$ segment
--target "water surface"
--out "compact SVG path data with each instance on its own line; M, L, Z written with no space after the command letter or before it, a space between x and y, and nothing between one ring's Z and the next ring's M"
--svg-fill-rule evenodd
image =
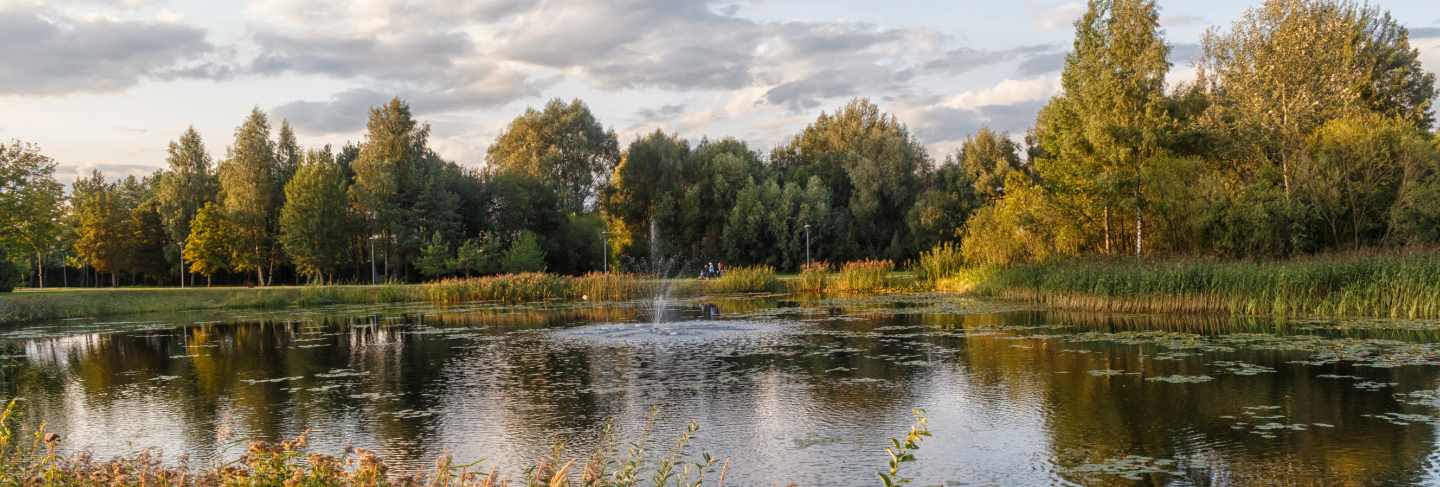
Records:
M249 439L281 439L309 430L315 449L336 454L349 445L375 449L399 471L421 471L443 452L505 469L534 462L560 441L581 457L595 448L608 419L627 440L651 429L651 449L661 455L691 420L702 426L691 450L730 460L730 485L871 485L887 459L881 448L908 429L914 407L926 410L932 431L908 472L925 485L1173 484L1419 484L1440 482L1436 437L1440 356L1435 323L1369 322L1279 324L1226 318L1102 315L1022 309L1007 305L934 296L804 302L782 297L672 303L658 319L648 302L611 306L340 307L256 313L199 313L106 320L81 319L0 328L0 398L21 397L29 425L44 420L70 450L85 449L105 457L154 446L204 465L235 458Z

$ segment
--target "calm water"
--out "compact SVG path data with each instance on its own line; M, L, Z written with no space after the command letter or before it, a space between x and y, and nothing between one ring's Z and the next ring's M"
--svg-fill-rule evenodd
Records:
M533 462L560 440L580 456L594 448L605 420L613 418L624 440L639 438L653 407L657 412L652 449L663 452L691 419L702 425L692 450L730 459L729 485L873 485L888 437L904 434L916 407L927 409L932 431L910 472L924 485L1173 484L1433 484L1439 482L1440 335L1425 323L1252 323L1221 319L1115 316L1010 309L994 303L919 296L880 300L798 303L781 298L676 303L657 320L648 303L613 307L337 308L252 314L169 315L112 322L77 320L0 329L0 398L22 397L29 424L44 420L68 447L108 456L154 445L202 464L238 457L247 438L280 439L311 429L314 448L333 453L352 445L375 449L400 470L422 469L442 452L503 467Z

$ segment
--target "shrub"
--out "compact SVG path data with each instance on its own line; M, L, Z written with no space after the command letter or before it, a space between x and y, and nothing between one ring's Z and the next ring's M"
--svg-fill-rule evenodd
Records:
M778 281L775 276L775 271L773 267L766 265L748 266L727 269L722 276L707 283L706 287L707 291L723 293L762 292L778 290Z
M540 244L537 236L533 232L523 231L511 244L502 257L501 266L504 272L513 274L524 273L536 273L545 271L545 253Z
M836 289L845 292L872 292L890 287L890 280L889 273L894 270L894 262L887 260L863 260L849 262L845 264L836 280Z

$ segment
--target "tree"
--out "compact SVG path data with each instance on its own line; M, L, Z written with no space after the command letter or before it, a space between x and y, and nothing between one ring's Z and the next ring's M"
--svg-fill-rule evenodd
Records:
M624 233L628 235L647 236L654 222L657 226L662 222L654 221L663 204L673 204L676 194L684 190L680 178L690 149L685 141L658 130L632 142L623 155L602 195L601 206L606 214L625 226ZM633 259L651 258L647 239L640 242L627 242L622 252Z
M1023 171L1019 146L1006 135L997 133L982 127L978 132L965 139L960 150L945 161L947 165L956 164L962 169L964 177L970 181L974 188L974 193L986 202L993 201L1004 194L1004 183L1011 171Z
M219 206L224 215L223 222L230 241L228 247L231 251L229 265L238 272L256 272L257 285L268 285L267 272L270 268L274 231L274 215L278 214L276 191L276 166L274 144L270 139L270 126L265 113L255 108L235 133L235 141L219 170Z
M305 161L285 187L285 204L280 213L280 236L281 246L294 264L298 272L315 282L333 282L336 270L349 261L352 236L356 227L347 200L347 182L340 167L327 146L321 150L311 150L306 155Z
M119 284L116 272L122 265L124 247L129 231L129 219L114 185L107 182L99 170L94 170L89 177L77 180L73 186L74 201L78 224L75 250L80 259L98 272L107 272L111 274L112 285Z
M560 195L562 206L569 212L582 212L620 160L619 147L614 130L607 131L594 117L586 105L577 99L567 103L553 98L540 111L530 108L514 120L487 150L487 164L493 168L523 173L546 182Z
M501 260L501 265L503 272L510 273L533 272L545 272L545 254L535 233L528 231L522 231L505 252Z
M64 199L63 188L54 178L55 162L42 154L35 145L14 141L8 145L0 145L0 249L7 248L18 254L28 256L34 265L38 287L44 287L44 256L56 248L59 233L62 204Z
M834 242L836 258L845 259L879 256L901 260L911 251L905 217L917 195L915 190L932 165L924 148L894 116L884 113L874 104L864 99L856 99L833 114L823 113L785 146L776 149L771 158L785 181L806 181L812 176L818 176L829 184L832 204L845 213L848 228L839 231L840 242Z
M420 254L415 263L417 269L422 275L432 278L442 276L453 272L458 266L456 260L451 258L451 245L438 230L432 236L431 240L422 247Z
M0 247L0 293L7 293L12 292L15 288L23 279L22 273L18 267L12 262L3 247Z
M1133 216L1136 254L1143 252L1143 224L1146 214L1142 176L1148 165L1163 160L1167 131L1173 123L1169 117L1164 78L1170 65L1166 59L1169 50L1160 35L1157 9L1153 0L1091 0L1086 13L1077 21L1073 51L1067 57L1062 75L1063 94L1055 97L1044 107L1037 121L1036 138L1045 157L1034 161L1037 171L1057 194L1054 202L1075 214L1074 220L1088 233L1100 233L1104 251L1111 254L1116 212L1127 211ZM1094 232L1095 222L1100 222L1099 232Z
M157 193L160 214L169 239L174 245L182 273L180 281L182 288L185 284L185 262L183 250L195 215L204 204L214 200L217 189L212 161L199 134L192 126L183 133L178 140L170 143L167 156L167 170L159 182Z
M231 252L226 234L225 215L219 206L212 202L207 202L197 213L192 222L191 233L187 238L184 248L184 257L190 264L189 270L207 277L207 286L209 286L215 273L226 270Z

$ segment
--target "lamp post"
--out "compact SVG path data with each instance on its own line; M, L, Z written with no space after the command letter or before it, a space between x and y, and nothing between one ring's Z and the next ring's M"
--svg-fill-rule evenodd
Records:
M604 273L608 273L608 229L601 231L603 240L602 249L602 269Z
M811 264L810 241L810 229L811 225L807 223L804 226L806 238L806 263L807 265Z

